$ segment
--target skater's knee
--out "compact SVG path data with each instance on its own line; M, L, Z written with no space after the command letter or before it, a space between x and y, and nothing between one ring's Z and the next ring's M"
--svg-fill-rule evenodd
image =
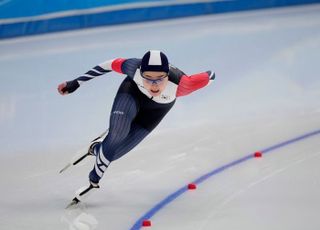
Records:
M116 145L124 140L127 136L129 132L129 130L121 129L115 129L110 131L106 139L105 138L106 142L105 144L110 146L111 145Z

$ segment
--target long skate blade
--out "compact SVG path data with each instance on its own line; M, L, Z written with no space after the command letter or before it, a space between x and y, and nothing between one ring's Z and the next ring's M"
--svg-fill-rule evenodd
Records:
M66 207L66 209L68 209L77 205L80 201L81 200L79 200L75 197Z
M91 156L87 153L83 154L79 154L73 157L73 159L63 168L58 172L61 173L65 171L71 166L74 165L72 166L76 165L88 156Z
M86 158L86 157L91 156L88 152L84 154L83 153L81 149L81 151L82 153L75 155L67 165L58 172L61 173L65 171L71 166L74 165L72 166L76 165ZM92 142L100 138L106 134L106 133L110 130L108 129L102 133L92 141Z
M84 154L82 156L82 154L78 156L77 157L73 162L72 164L75 165L82 161L82 160L88 156L91 156L89 155L91 154L88 153Z
M61 173L68 169L71 165L71 163L68 163L65 167L60 170L59 173Z

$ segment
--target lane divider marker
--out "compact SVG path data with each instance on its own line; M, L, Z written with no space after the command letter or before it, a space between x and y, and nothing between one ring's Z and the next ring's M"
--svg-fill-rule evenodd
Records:
M182 195L186 192L190 190L195 190L199 184L205 181L213 176L221 173L225 170L245 162L251 159L256 158L261 158L265 154L267 154L273 151L278 149L314 136L320 134L320 128L319 130L313 131L294 138L277 144L259 151L255 152L233 161L215 169L208 173L201 176L186 186L184 186L171 194L158 203L148 211L140 217L130 229L131 230L139 230L143 227L150 227L151 223L150 219L157 213L166 206Z

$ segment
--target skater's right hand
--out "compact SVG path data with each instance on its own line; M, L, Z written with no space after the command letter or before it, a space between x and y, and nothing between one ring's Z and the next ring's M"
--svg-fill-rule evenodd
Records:
M78 88L79 88L80 85L79 85L78 81L74 80L72 81L70 81L64 82L60 84L59 85L57 89L58 89L58 91L61 95L65 95L73 92Z

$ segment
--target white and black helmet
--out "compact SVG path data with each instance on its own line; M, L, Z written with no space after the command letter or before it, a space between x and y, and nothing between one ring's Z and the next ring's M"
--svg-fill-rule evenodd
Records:
M156 71L169 73L169 63L167 58L165 54L162 52L158 50L151 50L144 54L144 55L141 62L141 68L140 68L142 73L146 71Z

